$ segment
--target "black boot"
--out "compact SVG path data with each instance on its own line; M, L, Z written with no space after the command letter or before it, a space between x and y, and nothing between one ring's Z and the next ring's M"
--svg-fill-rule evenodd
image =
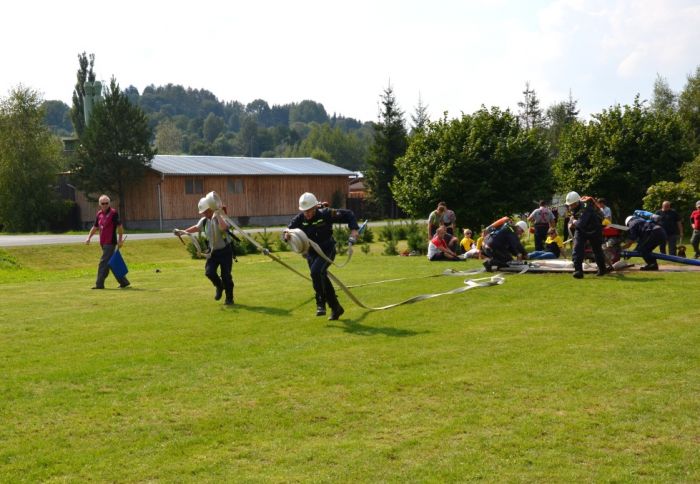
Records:
M329 320L338 320L340 316L344 313L344 309L340 304L336 302L336 304L332 306L331 307L331 314L328 319Z
M217 301L218 301L222 298L223 292L223 287L219 286L217 286L215 292L216 290L214 299Z
M326 306L325 302L322 297L321 297L317 295L316 298L317 309L316 312L316 316L322 316L326 315Z

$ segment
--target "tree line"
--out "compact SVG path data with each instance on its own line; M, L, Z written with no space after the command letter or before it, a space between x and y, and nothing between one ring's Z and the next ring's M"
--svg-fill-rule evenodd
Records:
M262 98L245 105L236 101L221 102L211 92L174 85L147 87L141 94L132 85L122 90L114 77L103 90L103 101L96 104L89 127L82 116L88 87L95 81L94 55L80 54L71 108L59 101L44 101L33 89L20 86L0 103L0 220L5 230L24 231L52 228L70 206L54 195L55 173L69 169L76 185L87 192L107 192L123 200L123 186L143 175L154 153L276 157L309 156L365 173L369 194L365 210L373 217L394 217L405 214L422 219L441 199L457 212L460 219L477 228L505 214L533 210L538 199L550 199L571 190L595 196L605 196L620 218L639 205L654 209L661 199L673 200L681 211L700 196L700 66L689 77L681 93L674 93L662 77L657 77L651 102L635 97L629 105L615 105L596 114L588 121L581 120L573 95L543 110L534 88L526 82L518 112L483 106L472 114L429 120L426 106L420 97L408 124L390 85L380 94L381 107L377 122L362 122L335 114L329 117L322 104L311 101L270 106ZM78 137L78 149L73 157L63 157L56 135ZM36 199L43 211L25 211L26 193L39 193Z
M534 89L527 82L517 113L495 107L482 107L474 113L452 118L416 123L420 110L413 116L414 126L409 132L390 86L382 95L384 109L379 123L375 124L375 143L371 146L366 173L375 207L381 215L392 215L392 203L414 218L425 218L439 201L445 201L463 223L477 229L504 215L528 212L536 208L539 200L551 200L555 205L568 190L607 199L619 223L636 208L659 209L663 200L670 200L679 212L688 213L700 197L700 69L699 65L680 93L674 93L662 77L658 75L651 101L641 100L637 94L630 104L612 106L593 115L589 121L580 120L576 102L571 96L543 111Z

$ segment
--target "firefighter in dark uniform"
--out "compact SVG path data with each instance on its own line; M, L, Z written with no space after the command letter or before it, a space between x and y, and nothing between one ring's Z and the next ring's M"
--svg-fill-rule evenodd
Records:
M329 260L334 260L336 253L336 242L333 237L333 223L345 223L351 231L349 243L353 243L357 240L359 227L354 214L351 210L328 208L322 206L313 194L308 192L301 195L299 202L300 213L295 216L288 225L288 229L301 229L309 239L317 244ZM327 273L329 262L315 252L314 248L309 248L306 256L310 271L317 307L316 316L322 316L326 314L326 304L331 308L331 314L328 320L336 320L345 312L338 300L336 293ZM288 240L289 234L285 233L285 240Z
M627 237L631 241L625 244L625 247L629 247L633 240L637 242L636 249L645 261L646 265L641 267L640 270L645 271L655 271L659 269L656 258L651 255L652 251L667 240L667 234L663 227L652 221L648 221L638 217L630 216L626 219L625 224L629 229L627 233Z
M508 223L501 229L487 235L484 240L483 248L483 252L487 259L483 264L486 270L490 272L495 265L498 268L507 267L508 263L512 261L514 255L519 260L527 259L527 252L520 241L520 237L528 231L528 226L526 221L518 221L513 227Z
M606 272L606 262L602 247L603 240L602 229L602 222L603 216L592 198L586 197L582 199L576 191L567 193L566 204L571 214L571 219L568 226L573 235L573 244L572 259L574 267L573 277L579 279L583 278L583 264L586 242L590 243L598 270L596 276L603 276Z

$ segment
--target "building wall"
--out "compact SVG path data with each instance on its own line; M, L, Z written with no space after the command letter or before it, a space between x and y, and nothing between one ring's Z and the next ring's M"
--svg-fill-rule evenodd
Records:
M344 176L312 176L300 175L276 176L163 176L151 170L142 182L127 189L125 214L121 214L127 227L143 229L166 230L191 225L199 217L197 206L199 199L211 191L216 191L227 207L229 215L241 225L273 225L286 224L292 216L298 212L298 200L300 195L307 191L313 192L319 200L331 202L335 192L340 192L343 207L348 194L348 178ZM85 195L81 194L75 198L81 208L81 214L84 225L92 224L98 205L87 201ZM202 193L185 194L185 182L187 178L201 180ZM235 193L229 190L229 180L236 187L236 180L242 180L242 193ZM118 209L118 200L114 197L113 206Z

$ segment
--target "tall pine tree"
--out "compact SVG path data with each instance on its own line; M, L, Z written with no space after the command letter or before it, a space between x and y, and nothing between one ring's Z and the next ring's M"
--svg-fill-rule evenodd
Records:
M78 186L88 194L98 195L104 193L118 196L120 213L125 217L125 193L127 187L141 179L156 153L150 142L152 135L147 118L140 108L131 104L127 96L121 90L113 77L103 100L95 105L90 120L90 124L85 128L77 154L77 158L72 167L71 171Z
M389 84L380 97L382 109L379 115L379 122L373 123L374 133L374 143L369 147L368 166L366 176L370 199L377 207L381 216L398 217L398 209L389 186L393 179L396 171L395 164L396 159L404 155L408 146L407 133L403 113L397 104L391 84Z

